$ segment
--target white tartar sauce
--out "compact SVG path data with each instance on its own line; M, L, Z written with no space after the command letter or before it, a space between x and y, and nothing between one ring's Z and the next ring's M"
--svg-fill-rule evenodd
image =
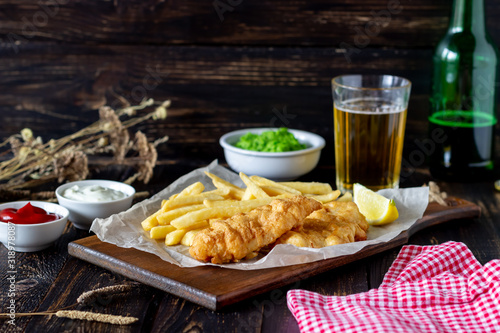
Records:
M77 201L88 202L96 202L111 201L121 199L126 197L126 193L97 185L81 186L75 185L70 188L66 189L62 194L65 198Z

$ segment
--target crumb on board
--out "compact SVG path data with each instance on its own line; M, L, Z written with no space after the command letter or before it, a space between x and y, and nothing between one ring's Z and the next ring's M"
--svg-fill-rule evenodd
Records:
M446 206L448 205L445 200L448 197L446 192L441 192L439 187L436 182L430 181L428 185L423 185L429 187L429 203L434 202L436 202L441 205Z

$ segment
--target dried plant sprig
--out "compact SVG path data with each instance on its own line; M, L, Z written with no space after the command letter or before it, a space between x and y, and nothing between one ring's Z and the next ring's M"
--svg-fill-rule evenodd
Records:
M139 319L135 317L122 316L118 315L113 315L86 311L72 310L58 310L60 311L50 312L24 313L16 313L15 315L16 317L39 316L50 316L54 315L61 318L75 319L91 321L95 321L112 324L119 325L129 325L134 323L138 321ZM0 315L2 317L8 317L12 314L2 313Z
M85 311L71 310L62 310L57 312L54 314L58 317L83 320L94 321L113 324L118 325L129 325L138 321L138 318L134 317L129 317L117 315L104 314Z
M76 299L78 304L88 305L96 302L99 298L112 296L125 293L133 289L136 286L133 284L120 284L122 285L117 285L105 287L100 288L91 290L83 293Z
M102 298L107 298L121 294L124 294L132 290L134 287L140 285L137 283L128 283L94 289L83 293L77 298L77 303L71 305L58 310L29 313L0 313L0 317L10 317L13 315L17 317L38 316L44 315L49 316L55 315L62 318L76 319L94 321L119 325L128 325L137 322L138 318L134 317L106 314L86 311L76 310L67 310L77 305L90 305Z
M430 181L428 185L429 189L429 202L436 202L441 205L446 206L448 205L446 201L444 200L448 197L446 192L441 192L439 187L436 182Z
M85 179L90 172L88 156L100 154L113 154L113 164L132 166L136 170L136 174L129 178L129 181L139 180L148 183L152 177L157 158L156 146L168 140L168 135L157 139L150 143L148 138L141 132L136 132L132 141L128 132L129 128L149 119L160 120L167 118L167 110L171 103L168 100L157 105L153 99L148 99L135 106L128 105L124 108L115 110L105 105L99 109L100 120L70 135L57 139L52 139L44 143L40 137L35 137L30 129L23 129L20 134L13 135L0 144L0 148L10 144L10 149L0 152L0 157L14 154L12 158L0 162L0 190L7 191L21 190L52 181L64 182ZM137 111L156 106L153 111L136 116ZM131 118L122 120L125 115ZM27 179L37 180L35 182L27 181Z

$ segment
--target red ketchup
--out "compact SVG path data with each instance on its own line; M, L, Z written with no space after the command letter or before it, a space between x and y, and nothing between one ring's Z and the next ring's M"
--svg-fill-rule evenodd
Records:
M35 224L53 221L61 218L60 216L54 213L47 213L44 209L31 205L31 203L27 203L26 205L19 209L9 208L4 209L0 211L0 222L10 222L16 224Z

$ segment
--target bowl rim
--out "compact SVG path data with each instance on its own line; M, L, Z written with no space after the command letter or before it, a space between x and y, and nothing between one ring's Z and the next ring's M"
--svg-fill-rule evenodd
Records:
M286 152L261 152L248 150L236 147L227 141L235 137L239 139L243 135L249 132L254 133L260 133L264 131L274 131L280 128L278 127L260 127L258 128L249 128L232 131L222 135L219 141L220 144L223 148L239 154L245 155L267 157L285 157L296 156L311 153L323 149L326 143L324 138L317 134L302 130L288 128L288 131L296 136L305 136L311 138L312 140L306 142L313 145L312 146L304 149ZM298 141L304 142L304 140L300 140Z
M18 201L12 201L8 202L0 203L0 210L8 208L13 208L15 207L8 206L13 204L20 205L18 209L29 203L37 207L45 209L49 213L55 213L60 215L59 212L53 211L49 211L43 207L36 205L39 204L47 205L55 207L60 210L64 213L61 218L53 221L44 222L40 223L28 224L23 224L11 223L18 228L36 227L39 226L48 225L60 223L63 221L67 221L69 217L69 210L65 207L59 204L51 202L35 200L22 200ZM5 224L8 225L8 222L0 222Z
M111 180L101 179L84 179L86 180L81 180L69 182L61 185L56 188L55 193L58 201L65 200L72 203L79 204L85 204L100 205L119 202L128 200L134 196L136 192L135 188L132 186L123 182ZM105 201L93 202L80 201L76 200L67 198L62 195L62 191L75 185L81 184L85 184L89 185L90 183L101 184L104 188L106 185L104 184L115 184L127 188L130 192L123 192L127 195L123 198Z

